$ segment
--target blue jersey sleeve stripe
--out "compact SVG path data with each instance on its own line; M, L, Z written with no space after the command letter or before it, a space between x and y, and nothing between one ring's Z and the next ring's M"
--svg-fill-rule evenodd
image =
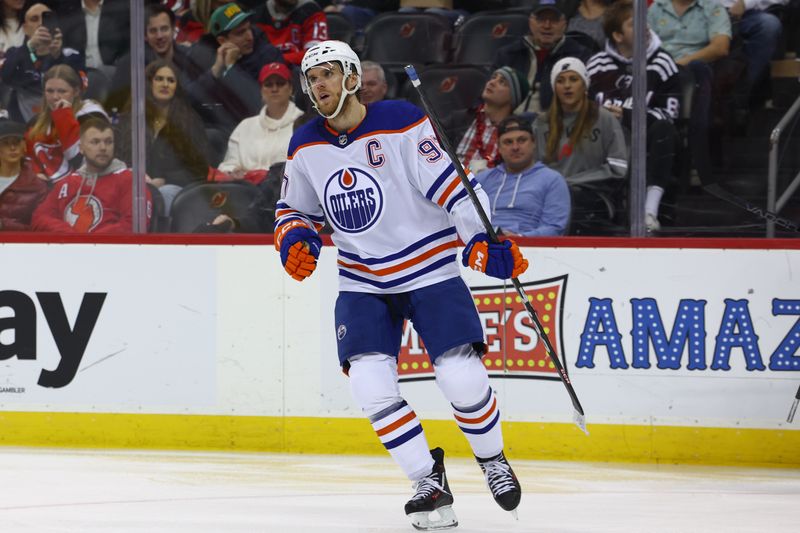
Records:
M451 162L435 181L429 189L426 194L426 199L432 200L434 195L437 191L447 179L447 178L451 176L454 170L454 164Z
M406 283L440 268L448 265L456 261L456 254L445 257L417 271L397 279L390 281L383 282L371 280L357 275L343 269L339 269L340 276L356 281L365 283L381 289L386 289L398 286Z
M382 258L362 258L354 253L346 252L340 249L338 252L342 257L359 262L365 265L374 265L393 261L404 257L424 246L434 241L449 235L455 235L456 231L456 227L451 227L428 236L410 245L401 251Z

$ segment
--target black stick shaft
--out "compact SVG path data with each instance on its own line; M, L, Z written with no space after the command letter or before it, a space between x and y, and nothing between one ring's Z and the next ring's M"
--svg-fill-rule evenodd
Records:
M436 114L421 88L421 84L414 68L409 65L405 69L419 95L423 106L443 147L450 158L481 220L490 239L496 243L500 241L481 204L449 140L445 134ZM583 417L584 411L570 380L553 347L523 287L518 279L514 276L511 280L529 315L540 338L544 343L548 355L558 371L562 382L566 388L575 410Z
M751 204L744 199L730 192L716 184L712 184L704 186L704 190L712 195L744 209L761 219L773 222L777 225L785 229L796 232L800 232L800 225L788 219L781 217L775 213Z

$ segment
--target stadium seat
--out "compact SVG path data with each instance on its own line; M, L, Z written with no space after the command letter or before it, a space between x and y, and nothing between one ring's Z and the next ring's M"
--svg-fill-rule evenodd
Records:
M529 33L528 14L504 11L479 12L471 16L459 27L454 36L454 52L453 63L468 63L482 65L491 65L496 51L500 48L507 45Z
M422 87L428 100L438 115L445 113L468 108L476 103L489 76L489 69L481 66L461 64L463 65L434 65L420 69L418 73L422 82ZM409 101L417 105L421 105L421 100L417 91L408 81L405 86L404 93Z
M326 13L329 39L338 40L351 44L355 33L355 28L349 19L340 13Z
M451 24L445 17L430 13L400 13L392 12L379 15L368 24L365 30L365 46L362 59L375 61L385 66L389 64L401 65L412 63L418 65L447 62L449 58L452 35Z
M83 96L88 99L92 99L103 104L108 96L110 88L111 82L107 75L98 69L91 68L87 68L86 72L87 80L87 87Z
M151 194L152 200L152 210L149 228L149 233L161 233L169 231L170 219L164 215L165 211L165 206L163 197L157 187L149 183L148 182L147 187Z
M205 129L209 147L209 153L207 155L209 166L216 168L224 159L227 151L228 137L223 131L217 128L207 127Z
M191 233L202 224L208 223L221 214L226 214L236 218L241 218L250 204L259 194L259 188L249 182L239 181L228 182L206 182L193 184L186 187L177 195L172 205L171 212L172 217L171 228L172 232L181 233Z

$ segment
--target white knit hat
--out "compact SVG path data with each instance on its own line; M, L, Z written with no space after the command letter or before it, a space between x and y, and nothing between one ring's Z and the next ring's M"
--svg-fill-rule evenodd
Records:
M567 57L558 61L553 67L550 75L551 87L555 88L556 79L559 74L566 71L572 71L578 74L583 80L587 90L589 86L589 79L586 67L580 59L572 57Z

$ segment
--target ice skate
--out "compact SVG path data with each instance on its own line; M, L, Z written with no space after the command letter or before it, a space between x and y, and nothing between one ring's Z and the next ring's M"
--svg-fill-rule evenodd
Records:
M495 500L501 508L512 513L515 519L518 519L516 510L520 502L521 496L521 487L517 478L505 457L503 452L494 457L486 459L476 458L486 478L487 484Z
M457 519L452 509L452 505L454 500L450 490L443 461L444 451L440 448L436 448L430 451L435 462L432 472L427 476L414 483L415 495L405 504L405 512L410 518L415 529L426 531L432 531L452 528L458 525Z

